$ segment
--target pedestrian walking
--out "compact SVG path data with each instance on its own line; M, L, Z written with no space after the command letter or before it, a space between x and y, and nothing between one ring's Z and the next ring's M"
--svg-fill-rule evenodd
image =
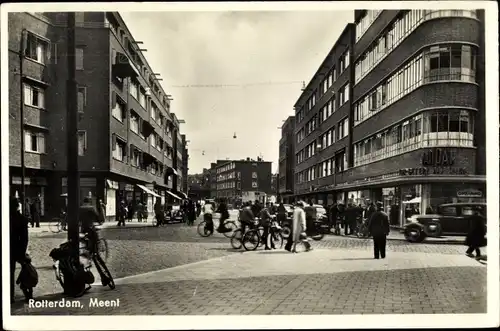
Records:
M29 240L28 233L28 219L23 215L21 213L19 206L19 202L17 198L11 196L10 201L10 266L10 293L11 303L14 303L15 299L15 275L16 263L21 263L25 259ZM30 299L33 293L25 293L26 299Z
M189 200L187 209L188 225L192 226L193 225L196 218L196 207L193 201L191 200Z
M127 208L127 216L128 222L132 222L135 210L132 200L131 199L128 203Z
M313 233L314 227L314 223L317 219L317 213L316 209L313 205L313 201L309 201L309 205L304 207L304 211L306 216L306 232L307 236L313 236L317 233Z
M197 201L196 204L196 217L199 218L201 214L201 205L199 201Z
M480 257L481 255L480 247L486 246L486 241L485 237L486 233L486 221L484 217L479 209L475 209L474 214L470 218L469 225L469 229L468 233L466 237L465 243L468 247L466 255L470 257L474 257L473 253L475 250L476 257Z
M106 215L106 206L101 198L100 200L99 198L98 202L97 207L99 214L99 215L103 222L105 221Z
M154 211L158 226L164 224L165 222L165 215L163 206L161 202L160 198L157 198L154 207Z
M127 215L127 208L125 202L126 201L121 200L119 205L118 207L117 214L118 222L117 226L125 226L125 218Z
M377 259L382 258L383 260L386 256L386 238L390 231L388 215L383 211L383 205L381 202L377 202L377 210L370 217L368 224L368 229L370 233L373 237L374 249L374 258Z
M291 226L292 228L292 232L287 241L285 248L285 250L289 251L293 253L297 253L296 247L299 242L305 246L307 252L312 249L311 245L307 239L306 230L306 217L304 209L305 204L301 201L295 202L295 207L293 213L293 218Z
M353 234L354 230L354 226L356 223L356 216L357 210L350 201L347 208L345 212L345 217L344 232L346 236L349 235Z
M34 227L34 224L31 215L31 203L29 198L26 198L25 201L24 207L23 214L31 225L31 227Z
M40 196L36 196L33 200L31 204L31 211L30 209L31 215L31 223L32 227L36 227L39 228L40 226L40 219L41 205L41 201L39 197Z

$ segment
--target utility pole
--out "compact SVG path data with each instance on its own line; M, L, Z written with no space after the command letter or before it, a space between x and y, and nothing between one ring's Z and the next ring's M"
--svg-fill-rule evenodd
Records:
M66 125L67 133L67 186L68 210L67 214L68 226L68 239L72 244L72 255L77 259L74 261L79 261L79 222L78 215L79 205L80 181L78 165L78 127L77 104L77 86L75 77L76 75L76 55L75 18L75 12L69 12L67 19L67 65L68 75L66 97L67 95L67 121Z
M21 212L25 216L25 205L26 201L25 190L25 132L24 125L25 127L24 112L24 104L25 100L23 71L24 65L25 54L27 46L27 30L23 28L21 38L21 49L19 53L20 65L20 97L21 95L20 104L20 117L21 149L21 190L20 194Z

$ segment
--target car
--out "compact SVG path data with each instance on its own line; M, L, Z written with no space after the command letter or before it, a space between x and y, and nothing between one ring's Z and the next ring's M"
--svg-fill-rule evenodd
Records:
M467 203L449 203L438 206L436 214L414 215L408 218L403 230L405 238L408 242L416 243L421 242L427 237L456 236L466 236L469 229L470 219L475 210L480 210L482 215L486 215L486 203L476 202L471 202Z
M282 205L284 206L287 214L287 217L291 217L293 216L293 212L294 208L293 205L287 204Z

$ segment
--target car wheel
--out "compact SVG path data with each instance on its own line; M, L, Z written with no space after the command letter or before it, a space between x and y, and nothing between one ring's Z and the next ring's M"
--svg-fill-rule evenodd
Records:
M416 227L412 227L410 228L406 228L404 232L405 238L408 242L415 243L419 243L423 241L425 237L425 235L420 228Z

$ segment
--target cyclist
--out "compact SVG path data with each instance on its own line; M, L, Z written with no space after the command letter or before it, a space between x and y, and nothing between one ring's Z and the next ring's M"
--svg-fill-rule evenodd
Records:
M270 232L271 224L271 215L269 211L270 205L269 207L269 203L266 203L266 206L260 211L259 216L261 224L264 228L264 230L262 238L264 240L265 246L265 250L268 250L275 249L273 241L271 239L271 248L269 247L268 240Z
M251 227L255 217L252 211L251 206L251 202L247 201L242 209L240 214L241 232L243 235L245 232L247 227Z
M228 209L225 200L221 200L221 201L217 210L217 212L221 214L219 224L219 228L218 226L217 231L220 233L224 233L232 231L229 229L225 226L225 220L229 219L230 217Z
M214 228L213 221L213 206L211 202L208 202L204 204L203 209L203 214L204 220L206 223L206 227L210 233L213 233Z
M80 227L81 233L86 234L89 240L89 249L93 254L98 248L97 246L99 237L97 231L95 227L95 222L99 223L99 225L103 223L104 219L102 215L98 213L97 209L93 206L90 198L85 197L82 204L79 209L79 217Z

